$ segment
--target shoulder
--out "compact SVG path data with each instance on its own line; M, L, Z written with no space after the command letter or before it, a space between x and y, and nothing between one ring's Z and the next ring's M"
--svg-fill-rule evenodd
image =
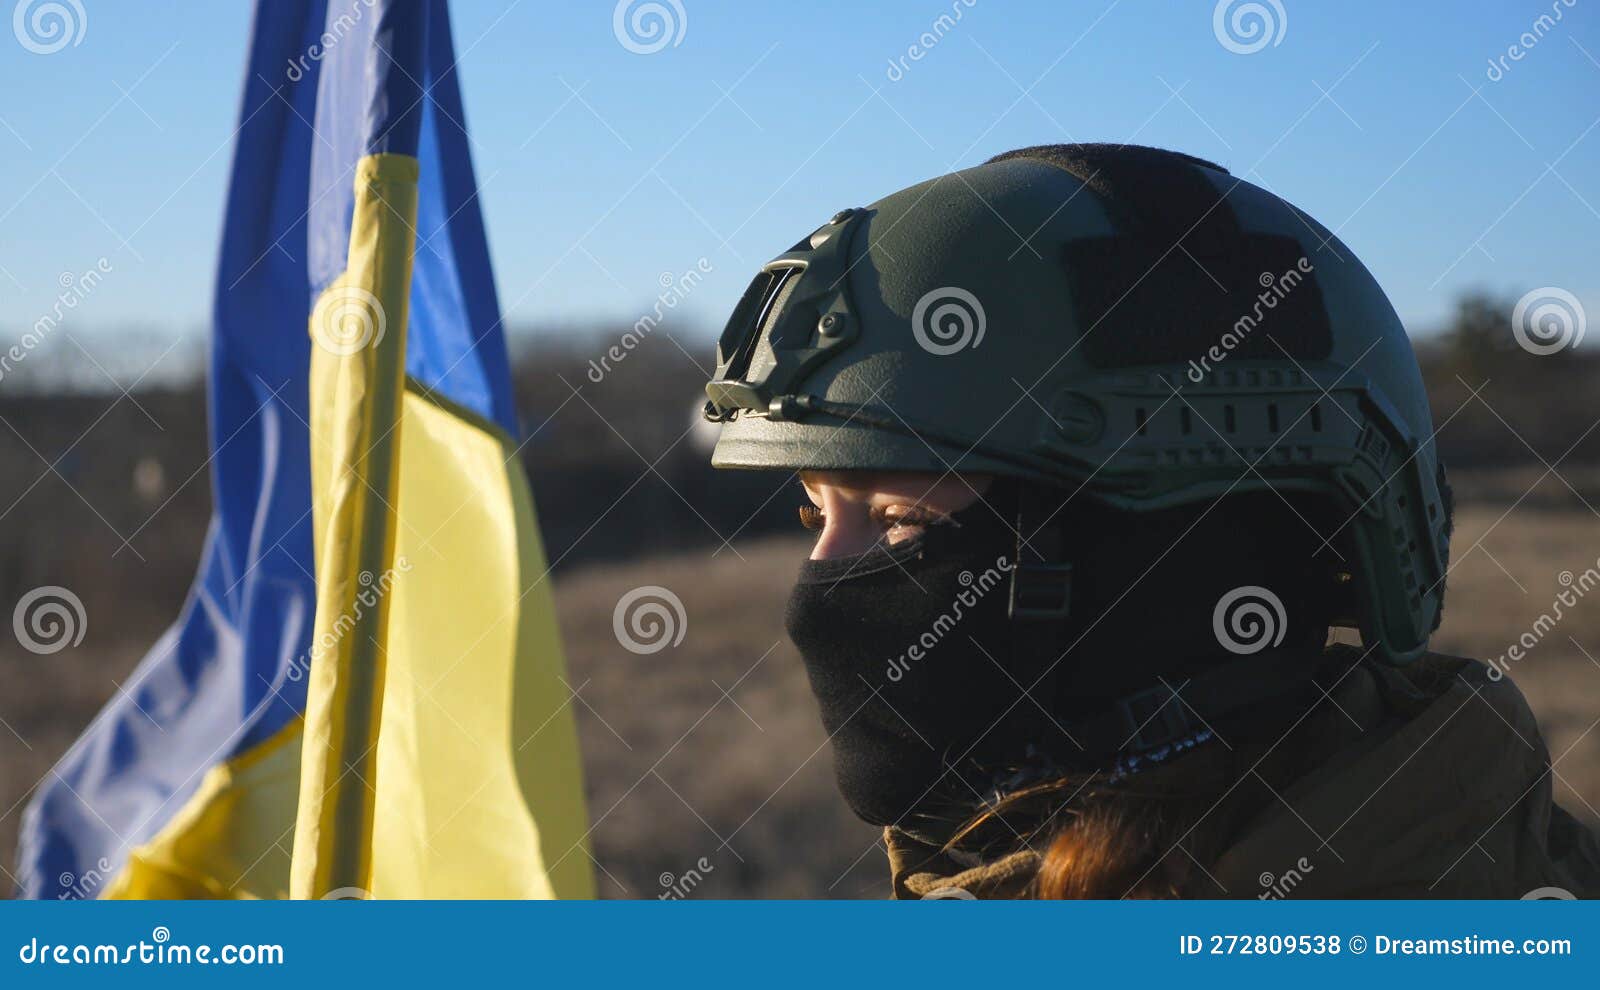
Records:
M1526 728L1536 735L1536 722L1524 696L1502 668L1475 659L1430 651L1411 664L1397 667L1373 661L1362 663L1386 706L1392 713L1410 718L1432 708L1442 715L1469 701L1475 700L1493 711L1518 730Z
M1430 652L1409 667L1399 668L1400 673L1424 695L1439 698L1453 694L1477 696L1497 712L1519 727L1524 725L1535 727L1535 719L1524 695L1502 668L1479 660L1446 654Z

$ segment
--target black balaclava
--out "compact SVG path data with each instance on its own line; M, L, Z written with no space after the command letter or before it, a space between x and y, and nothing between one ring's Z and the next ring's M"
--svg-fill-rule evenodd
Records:
M1009 654L1008 594L1016 550L1007 495L992 490L984 499L952 515L952 524L929 526L922 535L892 546L880 544L862 555L804 563L787 608L786 626L803 659L833 748L836 777L843 797L860 818L877 825L901 823L908 814L951 799L973 806L981 785L949 769L972 766L977 755L1003 752L1017 733L1019 691L1000 669Z
M983 499L914 539L846 558L804 562L785 617L789 634L801 654L833 748L837 785L856 815L873 824L915 825L922 820L961 823L988 796L996 780L1040 749L1064 766L1085 755L1068 749L1057 729L1101 712L1135 691L1203 673L1238 657L1221 648L1212 630L1212 608L1223 593L1243 585L1266 585L1282 598L1289 618L1284 644L1317 653L1328 624L1317 576L1329 570L1312 529L1275 495L1262 493L1134 516L1084 501L1068 506L1074 575L1070 618L1061 630L1062 657L1048 681L1036 685L1013 664L1009 595L1016 554L1014 482L999 481Z

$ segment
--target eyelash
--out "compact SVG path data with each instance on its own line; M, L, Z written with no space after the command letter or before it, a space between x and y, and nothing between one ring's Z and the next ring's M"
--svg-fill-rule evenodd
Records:
M946 524L955 524L949 515L917 506L873 506L869 511L870 517L887 530L903 526L920 526ZM820 531L825 527L826 517L822 509L812 504L800 505L798 512L801 524L807 530Z

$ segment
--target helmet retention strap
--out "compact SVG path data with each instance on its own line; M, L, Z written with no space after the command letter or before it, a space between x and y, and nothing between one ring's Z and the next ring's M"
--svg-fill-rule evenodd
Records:
M1011 657L1012 675L1025 693L1028 709L1022 722L1036 727L1033 742L1053 741L1066 732L1052 715L1057 700L1058 668L1063 655L1072 598L1073 568L1067 544L1066 495L1058 489L1038 484L1020 484L1016 518L1017 552L1011 579L1009 610L1012 644Z

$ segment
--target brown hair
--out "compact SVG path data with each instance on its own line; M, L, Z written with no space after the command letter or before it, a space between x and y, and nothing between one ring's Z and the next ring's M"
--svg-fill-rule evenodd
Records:
M1176 898L1193 881L1199 859L1192 848L1195 828L1207 806L1195 800L1114 791L1092 796L1070 812L1045 847L1033 888L1034 896L1045 899Z
M1261 809L1271 792L1247 785L1250 763L1240 763L1227 754L1203 750L1132 777L1112 781L1107 775L1067 776L1007 794L957 833L947 848L989 831L1009 819L1042 822L1022 838L1040 850L1040 863L1029 894L1040 899L1150 899L1222 895L1208 875L1239 817ZM1013 825L1002 830L1014 836Z

